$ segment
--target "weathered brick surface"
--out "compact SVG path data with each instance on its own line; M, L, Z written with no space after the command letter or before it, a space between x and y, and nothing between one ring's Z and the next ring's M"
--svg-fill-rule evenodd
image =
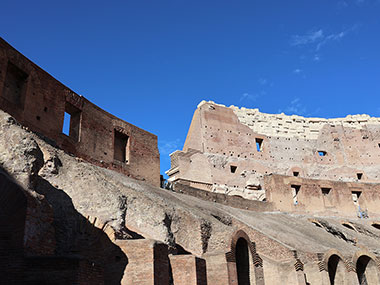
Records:
M141 239L137 240L117 240L116 243L128 257L128 264L124 272L124 276L120 284L130 285L134 284L139 285L144 285L153 284L151 285L169 284L169 265L168 250L166 245L162 243L152 240Z
M12 115L22 124L37 132L55 141L59 147L73 154L97 165L118 171L157 186L160 182L159 165L159 155L156 136L135 126L115 117L69 89L22 55L0 38L0 108ZM115 132L120 132L129 137L126 147L126 154L128 161L124 162L114 159L114 144ZM72 133L68 136L62 133L65 111L71 114Z
M173 280L173 284L194 285L204 285L208 284L207 282L206 267L206 263L204 259L198 258L192 255L170 255L170 262L172 270Z

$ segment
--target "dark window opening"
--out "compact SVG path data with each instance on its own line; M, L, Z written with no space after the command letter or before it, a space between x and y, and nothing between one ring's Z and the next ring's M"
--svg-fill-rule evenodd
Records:
M336 255L333 255L329 258L328 263L328 270L330 282L330 284L343 284L344 282L343 278L344 280L345 271L341 265L338 264L342 264L340 257Z
M235 173L237 169L237 166L231 165L230 164L230 169L231 173Z
M354 191L350 192L352 193L352 199L355 205L358 205L359 203L359 199L361 195L362 192L360 191Z
M363 255L357 260L356 269L359 284L375 284L373 283L369 283L367 279L366 273L368 273L367 270L368 267L372 267L371 266L376 268L376 266L370 257Z
M325 196L329 195L329 194L331 190L331 188L321 188L322 194Z
M65 109L63 125L62 129L62 133L74 139L76 142L79 141L80 133L80 131L81 111L72 105L70 103L66 102Z
M342 223L343 226L351 230L355 231L355 228L351 225L347 223Z
M357 179L360 180L362 179L363 175L363 173L357 173Z
M236 244L235 254L238 283L239 284L249 285L250 283L250 267L248 245L246 240L242 238L239 238Z
M298 177L299 176L299 172L293 171L293 176Z
M292 193L293 200L293 204L296 205L298 204L298 194L300 190L300 187L302 186L298 185L291 185Z
M263 143L263 139L257 138L255 140L256 144L256 148L258 152L261 152L262 151Z
M27 74L12 63L8 62L7 70L3 89L2 96L8 101L13 104L23 108L24 99L25 99L26 88L26 84L28 76Z
M124 163L128 163L129 161L129 136L115 130L114 135L114 159Z
M378 143L378 147L380 148L380 143Z
M327 152L325 151L318 151L319 156L326 156L327 154Z
M373 227L379 230L380 230L380 224L372 224Z

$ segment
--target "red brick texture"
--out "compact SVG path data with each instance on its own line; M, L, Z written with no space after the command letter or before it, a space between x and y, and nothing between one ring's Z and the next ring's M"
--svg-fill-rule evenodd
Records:
M33 63L0 38L0 108L11 115L22 124L54 141L57 145L66 151L97 165L118 171L134 178L145 181L158 187L160 182L159 155L156 136L122 120L108 113L81 96L69 89ZM127 140L122 151L123 158L118 157L120 151L113 146L121 147L115 139L121 133ZM70 131L67 136L63 131L65 112L71 115L70 126Z

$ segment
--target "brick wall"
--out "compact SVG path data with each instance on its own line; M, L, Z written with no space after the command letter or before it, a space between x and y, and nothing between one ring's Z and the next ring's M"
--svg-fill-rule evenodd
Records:
M0 108L12 115L22 124L34 131L40 133L49 138L66 151L97 165L115 170L140 180L144 180L151 184L158 186L160 182L159 155L156 136L122 120L108 113L81 96L69 89L33 63L0 38ZM70 130L68 134L63 133L65 113L70 115ZM114 144L118 133L123 134L126 139L125 145ZM122 151L125 157L121 159L117 156L118 150L113 147L125 147Z

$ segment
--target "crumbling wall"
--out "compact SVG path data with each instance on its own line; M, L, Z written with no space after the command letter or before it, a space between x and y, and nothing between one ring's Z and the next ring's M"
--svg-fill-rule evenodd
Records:
M277 174L327 180L351 182L380 182L380 119L370 117L366 115L356 115L338 119L306 118L298 116L275 115L262 113L255 109L238 108L233 106L227 107L211 102L202 101L199 105L194 115L183 151L174 153L176 165L167 172L171 181L180 179L212 185L212 191L232 195L239 195L245 198L257 200L263 199L264 176L272 173Z
M60 147L72 154L100 166L115 170L140 180L144 180L153 185L158 186L160 182L159 155L156 136L133 125L119 119L103 110L69 89L33 63L0 38L0 108L13 116L19 122L30 129L43 135L54 141ZM70 125L68 134L63 133L65 115ZM121 145L117 143L118 134L122 134L124 141ZM120 151L123 157L116 156Z

